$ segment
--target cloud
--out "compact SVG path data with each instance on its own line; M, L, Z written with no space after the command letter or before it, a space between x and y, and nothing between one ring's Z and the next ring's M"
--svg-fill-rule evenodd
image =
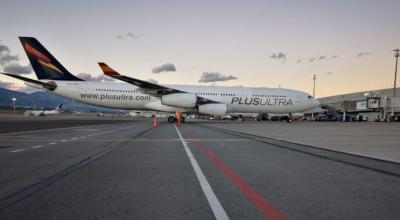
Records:
M0 54L5 53L9 53L10 51L8 47L8 46L0 44Z
M37 89L32 87L18 84L15 83L2 81L0 79L0 88L3 88L11 90L23 92L30 93L38 91L41 91Z
M334 73L330 72L328 72L324 74L328 75L332 75Z
M5 54L4 55L0 55L0 65L4 65L10 63L10 62L19 61L19 59L17 55Z
M5 82L0 80L0 87L3 88L9 89L15 85L14 83L9 82Z
M8 46L1 44L0 45L0 65L4 65L14 61L18 61L19 59L17 55L14 55L10 54L10 50Z
M101 75L93 77L93 76L87 73L79 73L77 76L77 77L87 81L114 81L114 79L104 75Z
M171 63L168 63L164 64L160 66L156 67L152 69L152 73L157 74L163 72L175 72L176 70L175 66L173 66L175 65Z
M19 59L18 55L15 55L11 54L11 51L8 46L5 45L0 43L0 66L3 70L5 72L16 74L29 74L33 72L32 68L30 64L26 65L23 65L19 63Z
M150 78L151 79L147 79L146 81L151 83L158 84L158 81L155 80Z
M287 58L286 54L285 54L281 52L277 53L273 53L270 57L271 59L278 60L282 60L282 63L285 63L286 61L286 56Z
M320 55L322 56L313 57L309 58L308 61L309 63L321 61L325 60L329 60L329 58L334 59L338 58L340 56L336 55L330 56ZM301 60L300 61L301 63ZM299 64L299 61L298 62Z
M140 38L141 37L145 36L145 33L136 33L128 32L126 33L117 35L116 38L120 40L127 38L130 38L136 40Z
M302 61L302 59L298 59L297 62L297 63L301 63Z
M19 63L12 63L5 66L4 65L3 71L8 73L19 74L28 74L32 73L32 68L30 64L26 65L26 66L18 64Z
M360 58L365 56L372 55L372 53L367 51L365 52L361 52L356 55L357 58Z
M212 82L223 81L233 80L237 79L237 77L230 75L227 76L222 74L218 72L203 72L203 73L199 81L197 82L204 83Z

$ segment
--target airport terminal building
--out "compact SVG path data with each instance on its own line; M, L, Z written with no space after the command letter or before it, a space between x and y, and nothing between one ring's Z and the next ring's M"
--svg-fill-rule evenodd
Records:
M393 88L389 88L391 89L386 89L367 91L345 94L332 96L328 97L318 98L322 106L332 111L335 111L345 116L347 115L354 116L360 116L369 121L381 121L390 120L396 117L400 117L400 88L396 88L396 97L393 97Z

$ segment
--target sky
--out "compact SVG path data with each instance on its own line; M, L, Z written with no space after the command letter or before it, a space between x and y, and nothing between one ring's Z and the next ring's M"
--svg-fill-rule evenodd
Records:
M36 78L31 69L27 58L18 40L18 36L35 36L69 71L86 79L98 80L105 79L97 63L105 62L122 74L137 78L165 84L177 84L289 88L312 93L313 83L313 73L317 75L315 95L320 97L353 92L393 87L395 60L393 49L400 47L400 12L400 1L380 0L318 0L234 1L192 1L188 0L176 1L77 1L73 0L65 1L38 1L1 0L0 27L0 70L18 73L31 78ZM16 89L25 89L20 82L5 76L0 76L0 86Z

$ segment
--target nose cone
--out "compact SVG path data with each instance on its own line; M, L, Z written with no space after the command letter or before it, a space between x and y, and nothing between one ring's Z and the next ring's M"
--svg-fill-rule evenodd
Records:
M307 110L314 109L318 108L320 106L320 102L319 101L315 99L310 96L309 95L306 103L307 109Z

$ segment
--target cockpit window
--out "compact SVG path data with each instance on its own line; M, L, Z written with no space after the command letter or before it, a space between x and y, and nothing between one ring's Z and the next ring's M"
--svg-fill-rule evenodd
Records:
M313 96L308 96L308 99L311 99L312 97Z

